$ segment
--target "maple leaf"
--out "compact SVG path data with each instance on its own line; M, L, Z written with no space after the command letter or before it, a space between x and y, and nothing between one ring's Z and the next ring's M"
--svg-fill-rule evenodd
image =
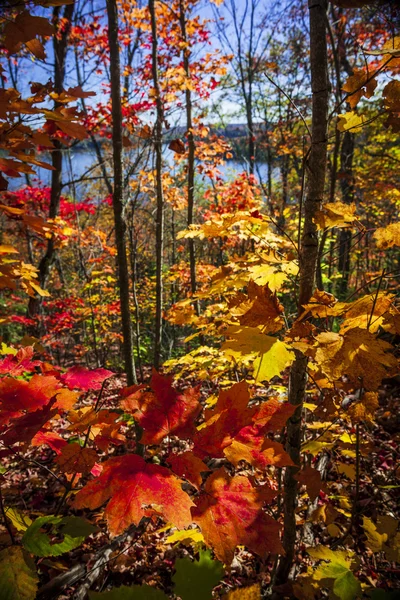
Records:
M376 242L377 247L381 249L386 249L390 248L394 246L400 246L400 222L396 222L388 225L387 227L378 228L375 232L373 236Z
M115 425L116 424L102 424L100 431L94 438L94 442L98 448L104 452L106 452L111 444L118 445L123 444L126 440L125 436L119 432L120 426L119 424Z
M187 527L192 521L190 513L190 508L193 504L189 497L181 488L181 481L167 468L152 464L147 464L142 457L135 455L126 455L119 457L111 458L103 464L103 469L101 475L86 485L83 489L79 491L73 503L74 508L88 508L93 510L108 502L104 514L108 524L111 534L116 535L122 532L132 523L138 524L143 516L160 515L167 521L180 529Z
M292 416L296 409L296 407L288 402L280 402L276 397L269 397L266 402L263 402L254 416L253 420L255 424L262 427L264 432L274 432L279 431L285 426L288 419Z
M276 554L283 553L283 548L279 539L280 525L273 519L264 513L262 509L265 500L271 498L271 488L261 487L255 488L247 477L241 476L230 477L224 468L220 468L207 479L205 490L196 501L196 506L191 509L193 521L199 525L202 531L206 544L212 547L217 557L227 565L231 564L237 545L244 545L257 554L264 556L269 552Z
M93 370L78 366L75 366L71 368L64 374L60 376L60 380L67 385L70 389L77 388L84 391L93 390L100 390L105 380L114 375L114 373L106 369L100 368Z
M299 318L299 322L309 314L316 317L322 318L326 318L329 316L338 316L342 314L346 308L346 304L344 303L337 302L335 297L327 291L321 291L317 289L307 304L303 306L304 311Z
M389 312L392 306L395 296L382 291L381 293L375 293L363 296L352 303L346 304L345 313L345 319L340 328L341 333L357 327L367 329L372 333L378 331L379 327L383 325L385 320L385 316L389 316Z
M355 204L348 204L341 202L335 202L333 203L325 203L320 211L317 211L314 218L314 221L317 225L319 229L324 229L336 227L342 227L342 228L351 226L357 219L355 215L356 208Z
M18 442L28 444L41 428L57 414L57 409L53 408L57 398L53 397L43 408L27 414L19 418L14 418L10 420L8 430L0 436L5 446L13 445Z
M376 410L379 408L378 392L365 392L360 399L349 407L349 413L353 421L357 422L362 421L366 421L372 423L374 422Z
M153 391L145 391L141 387L128 396L120 403L125 412L131 412L144 431L140 441L144 444L159 444L167 435L175 435L182 438L191 437L195 431L194 422L201 410L201 406L198 400L200 393L200 387L190 388L179 394L172 384L172 378L160 375L157 371L153 370L153 374L150 384Z
M73 444L68 444L63 447L60 454L55 460L62 472L72 474L76 473L89 474L95 464L98 457L96 451L90 448L81 448L78 443L71 443Z
M171 465L172 469L175 474L188 480L192 485L198 489L202 483L201 473L211 471L204 462L190 451L187 451L180 454L171 453L166 460L167 463Z
M5 549L0 552L0 576L2 595L5 600L33 600L36 598L39 578L36 572L34 562L24 550L18 546L12 546Z
M115 425L116 420L121 416L118 412L107 410L109 409L104 409L97 411L93 408L89 407L85 407L77 411L70 411L68 414L68 419L71 424L68 428L68 430L83 432L89 427L96 425Z
M352 573L351 566L355 559L352 551L333 551L324 546L318 546L307 550L308 554L314 559L326 561L326 563L319 566L313 573L313 579L319 581L322 579L329 579L333 580L332 586L334 594L342 600L352 600L361 594L361 586L359 582Z
M371 74L366 71L367 70L355 68L352 75L348 77L348 78L342 89L350 94L347 98L347 101L352 109L354 109L363 95L367 98L371 98L377 85L377 81L376 78L371 78Z
M47 445L58 454L60 454L62 449L68 442L58 434L54 432L50 431L40 431L35 434L31 441L31 444L33 447L43 445Z
M34 348L32 347L20 348L15 355L10 354L0 361L0 373L8 374L10 376L15 377L24 373L34 371L35 368L41 364L41 361L37 360L31 360L34 354Z
M56 393L59 383L55 377L49 376L34 375L29 382L8 377L5 378L0 381L0 401L2 410L14 413L20 413L20 411L34 411L48 403L50 399Z
M308 496L312 502L318 497L322 486L321 479L321 475L318 470L308 466L300 471L295 475L295 479L302 485L306 486Z
M282 371L294 361L294 354L287 345L276 338L263 334L259 328L251 327L245 327L231 326L226 329L224 333L232 339L223 343L221 349L226 354L233 357L239 362L242 358L247 357L256 356L253 365L253 374L256 381L259 382L272 379L275 376L279 376Z
M277 298L276 293L272 293L268 285L262 286L257 285L254 281L250 280L248 287L248 295L245 301L241 301L231 309L232 314L237 317L241 325L251 327L258 326L262 326L263 333L274 333L282 329L284 322L282 317L283 309Z
M338 130L343 132L349 130L353 133L361 131L364 123L367 119L362 115L357 115L354 111L350 111L345 113L338 116L338 122L337 126Z
M199 560L192 561L188 558L180 558L175 561L175 573L173 577L174 584L174 593L183 600L203 600L206 598L211 598L213 589L219 582L222 578L224 573L223 565L218 561L211 559L211 552L206 550L199 550Z
M210 456L215 457L224 457L223 450L230 444L237 433L244 427L251 422L255 412L255 408L248 408L248 404L250 397L247 383L243 381L235 384L227 390L221 390L214 411L207 411L206 416L211 415L203 426L195 435L193 439L194 443L194 453L203 458Z
M315 360L325 374L333 381L337 380L342 376L347 375L352 381L359 385L362 381L362 386L368 390L372 391L377 389L383 378L387 376L390 371L396 367L397 362L394 356L388 353L393 347L383 340L376 339L374 335L368 331L357 327L346 332L343 336L332 332L323 332L316 337L317 345Z
M399 111L400 103L400 81L395 79L389 82L382 91L382 95L385 101L385 108L390 111L396 112Z
M282 444L265 438L261 435L256 435L251 437L240 432L238 436L233 440L231 445L224 450L224 453L230 462L236 466L242 460L244 460L254 467L262 470L269 466L281 467L288 466L293 466L294 464L290 457L286 452ZM249 429L247 427L247 435Z

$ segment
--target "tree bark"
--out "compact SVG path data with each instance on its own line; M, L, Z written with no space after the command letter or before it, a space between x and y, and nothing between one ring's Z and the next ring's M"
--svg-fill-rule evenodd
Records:
M340 183L343 202L350 205L354 199L353 166L354 144L355 134L349 131L344 132L341 150L341 176ZM344 299L347 294L350 271L350 263L351 241L352 236L350 230L341 228L339 233L338 264L338 269L341 275L338 288L338 295L340 299Z
M54 91L58 94L62 94L65 76L66 60L68 48L68 39L70 34L74 9L74 5L71 4L64 7L64 13L60 15L61 8L56 6L53 10L53 21L56 28L61 20L65 23L60 32L54 35L53 40L54 64ZM54 140L53 144L54 148L51 153L51 160L53 169L51 173L51 190L50 194L49 219L53 219L58 216L59 212L62 186L62 174L63 162L62 145L59 140ZM51 268L54 262L56 253L54 236L48 240L46 250L40 261L38 269L38 282L42 289L46 287ZM37 295L29 299L28 310L28 316L33 319L38 315L41 305L41 297ZM55 109L61 105L55 100L54 105ZM33 334L38 334L37 327L35 324Z
M187 177L188 193L188 201L187 222L188 228L193 224L194 204L194 187L195 165L195 143L193 133L193 125L192 118L193 108L191 91L188 86L185 91L186 109L186 120L188 147L188 167ZM189 80L190 76L190 61L189 63L190 50L187 43L186 18L184 0L180 0L180 23L182 39L184 43L183 52L183 63L186 76ZM196 272L196 261L194 240L190 237L188 241L189 249L189 258L191 282L191 291L194 295L197 289ZM198 303L196 303L196 308L198 313Z
M327 151L327 124L329 89L327 58L326 27L326 0L309 0L311 86L313 95L312 106L312 134L311 149L308 164L308 191L304 206L304 228L302 234L300 254L299 291L299 313L313 295L318 254L318 240L317 229L313 219L316 213L321 207L323 201L326 173ZM288 420L286 449L296 466L286 468L284 482L285 497L284 508L284 525L283 544L286 554L280 558L273 584L279 586L287 582L295 554L296 530L295 514L297 503L297 483L295 476L300 468L301 424L302 404L304 400L307 380L307 357L297 351L295 360L291 368L288 393L290 403L297 407L293 416Z
M156 305L155 328L154 361L154 367L158 369L162 360L162 334L163 326L162 319L163 297L163 280L162 276L163 260L164 230L164 201L162 177L162 129L164 118L164 113L159 82L158 71L158 46L156 17L154 0L149 0L148 4L151 20L152 42L152 72L156 103L156 119L154 139L156 164L156 200L157 204L156 215Z
M121 82L120 53L118 37L118 12L116 0L107 0L108 30L108 36L110 55L111 96L112 110L112 134L114 179L113 194L113 206L116 244L117 248L117 263L123 339L123 352L128 386L132 385L137 382L132 342L132 329L129 300L130 296L129 276L126 243L126 225L124 213L125 206L124 197L123 158L123 144L121 98Z

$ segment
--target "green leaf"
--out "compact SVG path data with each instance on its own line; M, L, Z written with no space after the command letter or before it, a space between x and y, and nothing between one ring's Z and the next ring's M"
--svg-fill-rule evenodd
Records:
M87 537L93 533L99 531L99 528L93 525L86 520L80 517L65 517L62 521L62 525L61 530L64 535L69 536L73 538L82 538L82 541Z
M12 546L0 552L0 587L2 600L33 600L36 598L38 577L34 568L34 563L29 557L25 556L23 549L17 546Z
M212 596L212 590L220 581L223 575L224 571L222 563L211 558L211 552L208 550L199 552L199 560L194 562L187 558L177 559L175 563L176 572L172 578L175 584L174 592L184 600L210 600Z
M22 539L22 543L25 549L37 556L43 557L48 556L58 556L80 546L86 537L98 529L80 517L66 517L44 516L36 519L27 529ZM62 541L53 543L51 538L55 535L63 537ZM40 530L45 526L50 526L48 532Z
M136 585L134 586L123 586L104 592L95 592L89 591L89 599L92 600L168 600L168 596L162 591L151 586L146 585L140 586Z
M313 572L313 578L316 582L322 579L329 579L333 580L333 584L332 588L335 595L342 600L354 600L360 596L362 592L360 583L353 574L350 568L351 564L355 560L353 552L341 551L333 551L329 548L324 546L318 546L307 550L311 557L317 560L323 560L327 562L323 563Z
M362 591L360 583L349 569L345 572L336 578L333 587L333 591L337 597L338 597L342 600L353 600L362 596Z

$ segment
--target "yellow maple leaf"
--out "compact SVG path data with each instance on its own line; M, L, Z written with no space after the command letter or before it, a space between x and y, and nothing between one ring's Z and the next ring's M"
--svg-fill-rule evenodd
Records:
M223 334L232 338L222 345L221 349L226 355L231 356L238 362L244 359L254 357L253 368L253 376L257 382L268 380L275 376L279 376L286 366L292 363L294 359L294 354L287 345L276 338L264 334L259 328L253 327L249 327L229 326Z
M345 113L338 116L338 123L337 127L340 131L345 132L343 131L351 130L353 133L361 131L365 118L363 115L357 115L354 111L350 111Z
M358 328L354 328L342 335L332 332L323 332L316 337L317 347L314 359L320 368L331 381L335 381L344 376L348 376L353 383L370 391L376 390L382 381L396 366L397 362L394 356L387 352L393 348L387 342L378 339L369 331Z
M379 533L376 526L370 518L363 516L363 528L367 538L366 546L374 552L380 552L383 548L384 543L388 540L388 533L382 533L384 534Z
M323 229L335 227L342 227L342 228L351 226L358 218L354 215L356 208L355 204L346 204L342 202L325 203L321 210L316 213L314 220L319 229Z
M283 328L284 322L282 317L283 309L277 298L276 294L273 294L268 286L260 286L250 279L247 292L248 295L237 294L236 299L232 299L230 305L231 313L237 318L241 325L253 327L262 326L264 333L275 333Z
M391 224L386 227L382 227L377 229L374 234L374 238L376 242L377 247L381 249L386 249L390 248L394 246L400 246L400 222L396 222Z
M367 392L362 395L360 400L349 407L349 413L353 421L359 421L363 420L373 422L375 413L379 406L378 395L376 392Z
M347 304L347 308L345 312L345 319L341 326L341 333L354 328L368 328L370 332L374 333L382 326L386 318L389 317L391 309L395 296L384 292L365 295L354 302Z

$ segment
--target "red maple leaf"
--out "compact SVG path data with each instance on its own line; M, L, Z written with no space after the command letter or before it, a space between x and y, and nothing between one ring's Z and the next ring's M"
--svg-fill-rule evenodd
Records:
M75 366L71 368L64 374L60 376L60 380L67 385L70 389L77 388L84 391L91 390L100 390L104 381L114 375L114 373L106 369L100 368L94 370L90 370L84 367Z
M73 504L75 508L85 508L95 509L108 502L104 514L108 524L110 532L114 535L121 533L132 523L138 524L143 516L159 515L180 529L187 527L192 521L190 509L193 504L189 497L181 488L181 481L167 468L145 462L143 458L137 455L127 455L113 458L104 463L101 475L86 485L77 495Z
M16 355L8 355L0 361L0 372L14 377L22 374L25 372L32 372L35 368L41 364L41 361L35 360L31 360L34 354L34 348L30 346L25 348L21 348Z
M204 462L190 451L187 451L180 454L173 454L172 452L166 460L171 466L175 474L188 480L194 487L199 488L202 483L201 473L211 471Z
M59 386L58 380L54 377L50 376L34 375L29 382L8 377L5 378L0 381L0 425L7 425L11 419L15 419L23 415L24 412L32 412L46 405L56 393Z
M197 432L194 437L194 453L203 459L209 456L216 457L224 457L223 450L232 443L232 441L242 428L251 422L255 412L255 408L247 408L250 397L247 383L243 381L233 385L229 390L221 390L219 397L213 412L207 410L206 415L210 416L204 427Z
M193 521L200 526L207 545L212 547L218 559L229 565L233 560L236 545L244 545L257 554L264 556L268 553L280 554L284 552L279 537L280 525L262 510L264 503L271 500L276 494L267 486L253 487L249 479L243 476L230 477L224 468L220 468L208 478L205 487L205 491L198 499L195 507L191 509Z
M53 407L56 402L56 397L53 397L46 406L41 409L29 413L19 418L12 419L7 430L0 435L0 438L6 447L7 446L12 445L18 442L30 443L32 439L52 417L54 417L58 410Z
M198 400L200 392L199 387L186 389L183 393L179 393L172 385L172 378L160 375L157 371L153 370L153 374L150 384L152 391L147 391L141 386L134 386L134 392L122 400L122 407L126 412L131 412L144 431L143 435L140 441L144 444L159 444L167 435L175 435L181 438L191 438L195 431L194 422L201 410L201 406Z
M31 445L35 447L36 446L47 445L58 454L60 454L62 449L68 442L58 434L54 432L50 431L40 431L36 433L31 442Z

